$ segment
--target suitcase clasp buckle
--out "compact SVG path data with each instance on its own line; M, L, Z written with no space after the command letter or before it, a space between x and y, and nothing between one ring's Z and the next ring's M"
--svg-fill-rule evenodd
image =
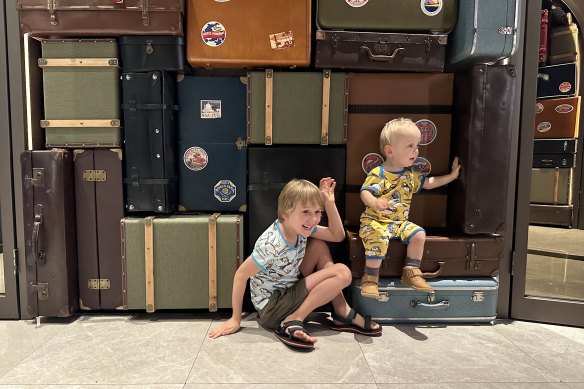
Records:
M513 32L513 27L507 26L503 26L505 27L500 27L498 30L499 33L503 35L511 35Z
M48 300L50 296L49 293L49 287L48 283L43 283L33 284L31 281L30 286L30 287L32 291L37 293L37 298L40 300Z
M479 291L477 292L473 292L471 298L472 301L475 302L480 302L484 301L484 292Z
M152 41L151 40L147 40L146 43L146 48L145 50L147 54L152 54L154 50L152 45Z

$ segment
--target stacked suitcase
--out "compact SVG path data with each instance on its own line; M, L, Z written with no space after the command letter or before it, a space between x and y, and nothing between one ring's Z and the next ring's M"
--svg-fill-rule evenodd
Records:
M530 212L530 223L534 224L564 227L575 227L574 209L577 205L576 170L579 129L580 106L579 85L579 27L572 21L571 14L554 4L552 9L541 9L541 26L535 127L534 132L534 149L531 181Z

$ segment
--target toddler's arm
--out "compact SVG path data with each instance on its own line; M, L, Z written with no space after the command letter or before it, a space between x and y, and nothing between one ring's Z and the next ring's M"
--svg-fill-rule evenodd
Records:
M377 198L368 190L361 190L360 197L363 203L368 207L376 210L380 212L386 210L389 206L389 201L386 199L381 197Z
M445 185L453 181L458 178L460 169L460 165L458 161L458 157L455 157L452 164L452 169L450 173L446 175L427 178L424 183L423 188L426 189L431 189Z

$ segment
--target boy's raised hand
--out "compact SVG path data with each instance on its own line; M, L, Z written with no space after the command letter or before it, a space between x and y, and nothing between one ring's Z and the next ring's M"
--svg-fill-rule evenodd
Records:
M334 202L335 200L334 190L336 186L336 184L335 180L330 177L326 177L321 179L319 184L319 188L323 194L323 196L326 202L327 201Z
M208 336L213 339L226 335L232 334L236 332L240 329L240 321L233 317L232 317L221 325L210 330Z

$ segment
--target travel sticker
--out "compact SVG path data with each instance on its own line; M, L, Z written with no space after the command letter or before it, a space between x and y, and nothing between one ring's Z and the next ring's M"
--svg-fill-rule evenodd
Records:
M273 50L283 49L290 48L294 46L294 42L293 35L292 31L288 31L269 35L270 45Z
M421 9L424 14L428 16L434 16L438 15L441 11L443 6L443 0L421 0Z
M199 147L195 146L187 149L184 154L183 159L185 166L191 170L195 171L199 171L203 169L207 166L208 162L208 155L206 151Z
M355 8L361 7L367 4L369 0L345 0L348 5Z
M201 119L221 119L221 100L201 100Z
M537 131L543 133L548 132L551 128L551 123L549 122L542 122L537 125Z
M542 103L536 103L535 110L535 112L536 114L541 113L544 111L544 107Z
M437 135L437 128L435 124L431 121L426 119L423 119L416 121L416 125L419 129L421 134L420 145L428 145L434 141Z
M201 37L204 43L209 46L214 47L220 46L225 41L226 37L226 31L224 26L220 23L216 21L212 21L205 23L201 30Z
M565 93L569 92L572 88L572 86L570 82L561 82L559 86L559 91L563 93Z
M429 175L431 171L431 163L426 159L422 157L417 157L412 166L413 166L414 171L418 172L425 176Z
M220 180L214 187L214 194L215 198L221 202L231 202L236 196L236 186L229 180Z
M557 106L556 105L555 110L556 112L564 114L564 113L568 113L572 112L574 108L572 105L568 104L561 104Z
M383 163L383 159L381 155L376 153L368 153L363 157L362 162L362 168L365 173L365 174L369 174L370 171L374 168L378 166Z

